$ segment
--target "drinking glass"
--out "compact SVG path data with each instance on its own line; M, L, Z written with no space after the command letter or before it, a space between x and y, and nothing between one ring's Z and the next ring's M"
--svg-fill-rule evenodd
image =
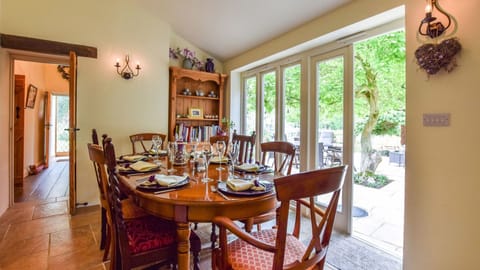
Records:
M205 164L205 176L201 181L205 183L212 181L214 179L209 178L208 173L210 160L212 155L212 148L210 144L208 143L207 143L203 145L203 149L202 154L204 156Z
M220 165L218 165L220 166L216 169L220 171L225 169L222 167L222 163L226 146L225 143L225 141L217 141L216 144L216 148Z
M168 145L168 156L170 164L170 168L166 171L170 173L177 171L173 168L173 166L177 152L178 146L176 142L169 142Z
M238 142L233 143L233 142L228 146L230 146L227 153L228 156L230 161L229 178L232 179L234 178L234 171L235 167L234 166L236 165L239 152Z
M154 157L155 163L158 163L159 157L159 150L161 149L162 141L162 140L159 135L153 135L152 138L152 149L153 149L155 154Z

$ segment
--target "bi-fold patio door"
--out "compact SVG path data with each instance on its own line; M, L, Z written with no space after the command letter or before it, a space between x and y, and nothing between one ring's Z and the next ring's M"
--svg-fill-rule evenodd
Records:
M352 164L353 120L353 88L352 84L353 78L353 48L349 46L311 57L310 61L311 81L310 97L310 107L315 108L309 121L309 145L312 150L309 156L309 164L315 164L314 168L329 167L344 164ZM342 191L335 223L335 229L351 234L352 223L351 219L352 203L352 179L351 175L352 167L350 166ZM319 196L316 201L321 205L327 201L328 197Z

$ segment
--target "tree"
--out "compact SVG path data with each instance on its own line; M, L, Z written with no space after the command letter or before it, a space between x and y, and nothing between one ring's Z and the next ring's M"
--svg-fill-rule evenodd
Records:
M378 165L381 161L380 154L372 148L371 140L372 134L380 135L389 134L399 134L399 126L404 122L405 86L405 35L403 30L372 38L355 44L355 90L356 98L355 107L357 122L356 134L360 133L361 137L361 155L360 174L373 175Z

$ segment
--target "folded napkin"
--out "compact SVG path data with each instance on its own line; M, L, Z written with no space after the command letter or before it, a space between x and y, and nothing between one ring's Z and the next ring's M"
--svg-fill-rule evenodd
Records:
M142 160L146 158L145 156L141 155L130 155L128 156L123 156L122 159L127 161L134 162Z
M219 158L217 155L216 157L212 157L210 161L212 163L226 163L228 162L228 158L227 157Z
M142 161L138 161L130 165L129 168L139 172L146 172L154 170L160 167L159 166L159 165L153 163Z
M231 189L235 191L244 191L248 190L254 185L252 182L244 180L238 179L231 179L227 181L227 186Z
M260 167L258 166L260 165L254 164L245 163L241 165L236 165L235 168L243 171L254 172L258 171Z
M172 186L174 186L187 179L188 178L184 176L170 175L156 174L155 177L156 182L161 186L167 187Z
M165 155L167 154L167 150L159 150L158 153L160 155ZM151 149L148 151L149 154L154 155L156 154L155 150Z

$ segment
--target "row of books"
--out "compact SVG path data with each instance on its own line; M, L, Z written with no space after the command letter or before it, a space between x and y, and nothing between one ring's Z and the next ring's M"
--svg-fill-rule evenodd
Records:
M218 134L220 129L219 125L201 126L193 126L187 125L180 123L175 126L175 136L177 141L192 142L196 138L198 138L198 141L201 142L209 141L209 138Z

